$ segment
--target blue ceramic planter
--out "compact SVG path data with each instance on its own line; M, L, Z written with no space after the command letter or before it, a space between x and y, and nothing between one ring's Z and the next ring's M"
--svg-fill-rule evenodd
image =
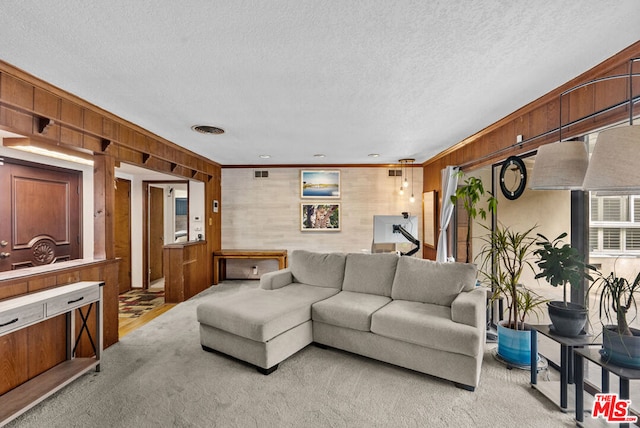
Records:
M631 328L633 336L622 336L617 333L616 326L609 325L603 327L603 344L602 355L607 361L620 366L635 369L640 369L640 330Z
M503 326L501 321L497 326L498 334L498 355L507 362L515 365L526 366L530 366L531 362L531 333L529 329L523 330L514 330Z

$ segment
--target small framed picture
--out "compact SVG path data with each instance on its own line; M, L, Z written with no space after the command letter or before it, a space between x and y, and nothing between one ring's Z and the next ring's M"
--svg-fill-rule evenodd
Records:
M301 231L341 231L341 218L340 203L316 204L301 203Z
M301 198L340 199L340 170L302 170L300 182L301 188Z

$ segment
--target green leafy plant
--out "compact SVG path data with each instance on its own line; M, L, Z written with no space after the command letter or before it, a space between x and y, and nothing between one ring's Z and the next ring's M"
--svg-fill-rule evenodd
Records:
M490 282L493 291L492 301L501 297L505 299L508 312L508 327L517 330L525 330L525 320L529 314L538 312L540 308L548 300L543 298L520 283L523 272L528 269L534 272L532 263L533 255L533 250L536 240L532 235L535 226L523 232L518 232L500 224L496 228L487 235L482 238L484 244L479 255L481 259L481 275Z
M633 336L627 316L632 308L635 315L632 322L637 314L637 309L636 298L640 293L640 273L631 281L623 277L617 276L615 272L611 272L607 277L603 276L597 287L597 291L599 295L599 315L601 319L606 319L609 323L617 326L617 333L626 336Z
M458 201L462 201L463 207L467 214L466 257L466 262L469 263L471 259L470 251L471 233L471 221L479 215L483 220L486 219L487 211L491 212L495 212L497 208L497 200L489 191L485 192L482 180L475 177L471 176L466 178L463 185L457 188L455 194L451 196L451 202L455 205ZM477 206L486 192L489 195L486 200L487 206L487 210L482 207ZM458 171L458 177L462 177L464 172Z
M594 266L584 262L584 255L569 244L562 241L567 235L566 231L551 241L543 235L538 233L539 241L535 244L540 247L533 253L539 259L535 262L542 271L535 276L536 279L543 278L551 285L555 287L562 285L563 289L563 303L567 306L567 294L566 285L570 283L572 287L578 288L585 278L593 282L593 277L589 274L589 270L598 272Z

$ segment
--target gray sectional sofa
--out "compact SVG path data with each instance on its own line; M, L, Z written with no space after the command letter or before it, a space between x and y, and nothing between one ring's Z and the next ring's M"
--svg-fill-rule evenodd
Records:
M477 271L473 264L443 263L392 254L325 254L296 250L291 253L290 267L263 275L258 289L251 289L221 298L213 294L196 308L202 348L207 351L217 351L255 365L266 375L277 369L280 362L311 343L337 348L452 381L459 387L472 390L478 385L483 355L486 298L485 291L475 288Z

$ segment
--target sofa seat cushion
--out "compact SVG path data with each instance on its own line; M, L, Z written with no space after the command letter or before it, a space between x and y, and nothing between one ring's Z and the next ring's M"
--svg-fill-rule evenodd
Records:
M266 342L278 335L311 319L311 304L327 298L339 292L339 290L302 284L293 284L274 290L252 289L222 298L213 297L197 306L197 318L198 322L259 342Z
M325 300L313 304L312 309L312 320L336 326L369 332L371 325L371 318L374 312L391 302L391 298L383 296L345 291L343 291Z
M412 343L434 349L461 354L474 357L479 353L483 330L474 327L452 321L450 307L410 301L394 300L373 314L371 325L371 331L382 336Z
M340 290L343 282L346 258L346 255L341 253L318 253L301 250L293 250L290 259L290 270L295 282L322 287L334 288Z
M389 254L369 254L351 253L346 255L346 260L344 280L342 290L363 293L374 294L387 297L391 296L391 290L399 257L395 253Z

